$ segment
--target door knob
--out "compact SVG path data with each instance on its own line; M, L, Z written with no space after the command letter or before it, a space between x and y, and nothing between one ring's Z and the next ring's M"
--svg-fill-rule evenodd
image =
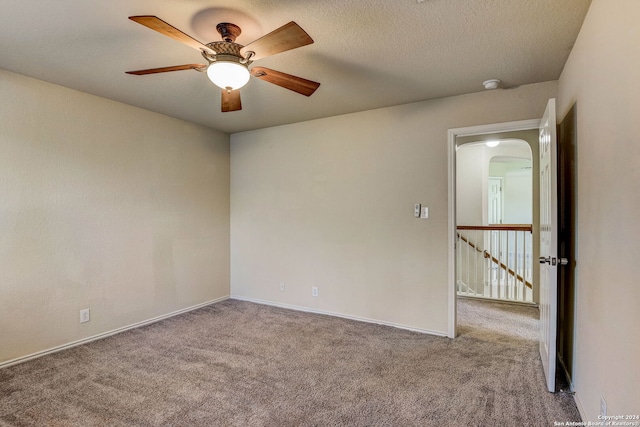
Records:
M559 260L559 264L562 265L568 265L569 262L567 258L560 258Z

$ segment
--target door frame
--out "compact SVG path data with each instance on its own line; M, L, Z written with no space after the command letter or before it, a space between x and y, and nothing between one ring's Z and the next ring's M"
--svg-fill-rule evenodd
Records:
M576 353L575 348L575 323L576 279L577 275L576 266L577 237L576 230L577 160L577 104L574 102L570 109L558 124L557 146L558 164L558 215L560 235L558 250L558 256L568 260L568 264L558 269L558 327L557 348L559 365L569 383L569 391L574 392L574 380Z
M448 246L448 329L447 337L455 339L457 326L456 283L455 273L456 259L456 184L456 138L460 137L525 130L538 129L540 124L540 118L526 120L491 124L449 129L447 142L448 146Z

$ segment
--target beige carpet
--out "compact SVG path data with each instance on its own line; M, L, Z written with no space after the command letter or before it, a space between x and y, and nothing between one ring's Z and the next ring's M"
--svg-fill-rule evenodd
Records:
M550 426L555 421L581 421L571 395L546 393L536 342L537 310L533 308L465 300L459 300L459 337L453 340L376 325L270 307L234 300L228 301L69 350L0 370L0 426L432 426Z

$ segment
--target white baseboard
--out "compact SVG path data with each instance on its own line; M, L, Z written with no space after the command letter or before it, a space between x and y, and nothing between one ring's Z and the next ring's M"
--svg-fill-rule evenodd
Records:
M487 297L479 295L456 295L456 297L462 299L477 300L481 300L490 302L494 302L504 304L509 304L516 305L533 307L538 308L539 304L534 302L518 301L510 300L506 299L502 299Z
M21 363L64 350L104 338L129 330L144 326L172 317L182 314L210 305L229 299L229 295L224 297L209 301L169 313L146 320L115 329L99 334L41 351L6 361L0 363L0 369Z
M574 392L574 399L578 410L580 415L583 422L585 422L589 421L585 411L581 400L578 392Z
M236 295L231 295L230 299L233 299L271 306L298 311L325 315L363 322L389 326L397 328L436 336L447 337L447 333L445 332L434 331L425 329L416 328L396 323L377 320L356 316L348 315L327 311L314 309L306 307L281 303Z

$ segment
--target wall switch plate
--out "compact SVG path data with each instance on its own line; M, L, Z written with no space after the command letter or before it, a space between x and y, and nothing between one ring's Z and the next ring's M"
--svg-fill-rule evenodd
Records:
M422 207L420 218L423 219L428 219L429 217L429 208L427 207Z
M420 217L421 209L421 204L418 203L414 205L414 215L417 219L418 218Z
M318 287L312 287L312 295L313 297L317 297L318 295Z
M88 309L82 309L84 310L80 310L80 323L85 323L90 321L90 310Z
M284 292L285 290L285 286L286 288L285 282L281 282L279 286L281 292Z

